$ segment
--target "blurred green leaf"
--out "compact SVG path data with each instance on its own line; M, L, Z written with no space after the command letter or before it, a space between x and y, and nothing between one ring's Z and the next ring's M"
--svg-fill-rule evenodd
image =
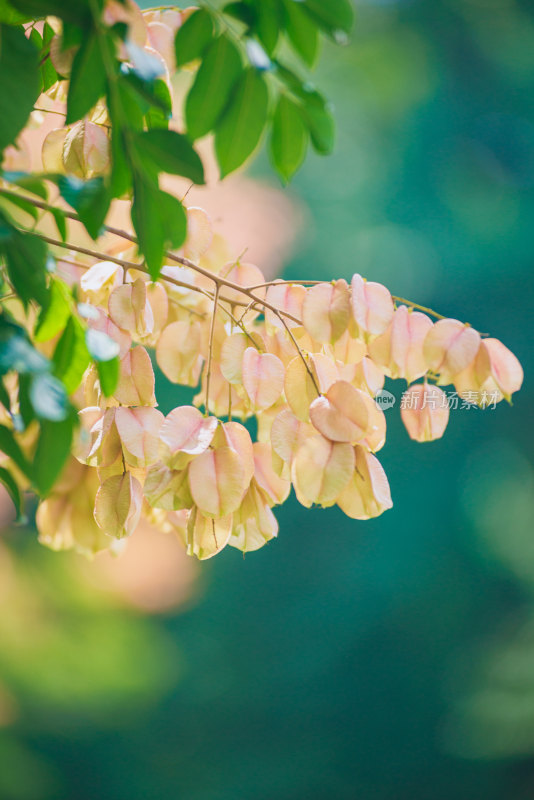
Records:
M61 472L69 456L76 417L71 410L64 420L58 421L46 420L42 422L34 458L33 472L34 482L41 496L48 494Z
M0 318L0 374L4 374L10 371L15 371L21 374L44 371L49 368L49 361L34 348L27 337L26 331L19 326L7 321L3 315Z
M46 274L46 266L47 248L44 242L31 234L21 233L0 217L0 223L2 227L0 234L0 251L5 255L8 275L14 289L26 307L30 299L34 299L41 305L45 304L47 299Z
M157 58L134 42L127 39L125 45L127 54L132 64L134 72L141 81L148 83L152 83L156 78L160 77L164 74L165 70L164 66L159 58Z
M69 125L85 116L105 93L107 80L101 45L106 41L99 33L95 31L88 35L77 52L72 65L67 102L67 111L65 124Z
M294 50L309 67L313 67L317 58L319 47L319 32L317 27L313 20L303 7L298 3L293 0L285 0L286 20L286 34Z
M147 128L168 128L169 120L172 115L172 99L166 82L162 80L156 80L153 85L152 90L152 94L155 101L145 114L145 120Z
M97 238L101 232L102 228L111 200L107 187L102 177L98 177L85 181L73 176L60 176L57 181L61 195L72 208L77 212L80 219L93 239Z
M90 355L86 344L84 327L76 317L71 316L63 333L57 344L53 355L54 373L63 383L68 394L72 394L80 384L84 373L90 362Z
M65 328L71 315L71 298L67 287L62 281L55 279L51 279L50 286L50 290L47 303L42 309L35 329L34 336L35 341L42 342L48 341L53 338L61 331Z
M155 170L173 174L181 175L190 179L197 184L204 184L204 172L201 160L186 136L170 130L155 129L137 134L135 141L137 151Z
M63 420L67 414L68 402L64 384L52 375L45 373L40 373L33 377L30 387L30 399L37 416L43 419L55 421Z
M120 347L117 341L104 332L89 328L86 332L86 344L91 357L96 361L104 362L115 358L119 355Z
M326 155L330 154L334 148L335 140L335 123L334 118L324 99L318 93L314 92L309 94L305 99L303 110L304 114L310 133L312 144L314 148L319 154Z
M209 47L198 71L194 82L187 96L185 104L185 115L188 135L193 139L200 138L212 130L223 112L230 98L230 95L242 69L241 57L236 47L227 35L222 34Z
M91 17L90 4L90 0L51 0L16 0L16 6L19 11L32 17L56 16L63 20L79 25L83 26L88 24Z
M317 22L325 32L329 34L337 42L344 41L347 35L351 32L354 22L354 12L351 0L328 0L328 3L323 0L303 0L302 5L311 15Z
M11 499L15 507L17 518L19 519L21 515L21 494L18 486L15 480L9 471L5 467L0 467L0 481L4 486L8 492Z
M201 8L192 14L178 30L175 39L175 44L176 66L180 67L194 60L202 57L213 36L213 21L211 15L206 9Z
M120 363L119 358L114 358L106 361L97 361L96 365L101 388L104 396L109 397L114 393L118 383L120 372Z
M27 191L40 197L45 200L47 199L48 195L47 189L43 180L33 175L22 172L12 172L8 171L3 173L4 180L19 186Z
M61 239L64 243L66 240L67 231L66 222L66 218L64 212L60 208L52 207L50 210L53 217Z
M292 176L301 164L305 156L308 139L308 130L303 120L301 111L297 105L285 95L281 95L277 104L273 118L270 148L271 158L276 169L284 181L289 181Z
M256 4L256 10L257 14L254 26L254 30L258 38L264 47L268 55L272 55L276 47L282 27L283 16L282 18L283 9L280 0L262 0Z
M152 280L156 280L159 275L163 260L164 252L167 247L179 248L185 239L187 222L185 212L179 200L161 190L150 181L141 176L136 176L134 187L134 198L131 212L132 220L138 239L139 247L145 258Z
M246 2L241 1L231 2L222 7L223 12L229 16L242 22L250 29L254 27L257 18L256 7Z
M36 221L38 217L38 213L36 207L34 206L22 197L17 196L13 195L3 195L1 198L3 204L6 202L11 203L22 210L29 215Z
M0 151L13 142L25 124L33 108L35 102L40 92L38 50L26 37L22 29L0 25L0 71L1 81L0 104Z
M32 403L31 402L30 392L32 377L30 374L19 374L18 379L18 393L19 413L25 428L35 419L35 415Z
M217 125L215 133L215 149L221 172L222 178L243 164L247 157L252 153L259 141L267 119L268 93L265 81L261 74L253 68L248 68L242 75L232 93L231 101L222 118Z
M27 460L15 439L13 431L9 430L6 426L0 424L0 451L7 455L26 476L31 475L31 466Z
M31 20L31 15L20 12L13 8L11 4L5 0L0 0L0 23L5 23L11 25L18 25L27 22Z

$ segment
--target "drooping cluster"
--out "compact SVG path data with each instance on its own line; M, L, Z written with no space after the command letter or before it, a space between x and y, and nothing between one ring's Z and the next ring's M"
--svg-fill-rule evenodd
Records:
M77 497L79 483L63 478L48 499L41 503L37 517L42 540L54 547L73 546L90 553L133 534L142 517L182 538L188 552L205 560L229 544L246 552L257 549L277 535L278 525L271 508L285 501L292 486L299 502L306 507L338 505L349 517L360 520L376 517L392 506L389 482L376 454L386 440L386 415L375 399L388 375L411 384L402 398L401 415L410 437L423 443L443 435L450 411L442 386L454 385L458 397L483 407L509 397L522 385L522 368L514 355L496 339L484 338L470 326L453 319L432 320L430 316L395 300L384 286L354 274L350 285L343 279L306 286L292 281L267 282L255 264L228 260L223 240L212 233L210 221L202 209L190 208L188 240L183 252L174 255L156 283L151 283L132 246L113 261L80 264L79 294L89 326L112 337L120 351L120 379L112 397L103 396L94 367L88 371L78 395L80 426L74 451L89 499ZM178 405L166 417L157 409L154 372L149 350L162 372L172 383L199 388L192 405ZM245 424L254 417L257 434L254 443ZM80 525L80 502L86 511L87 521Z

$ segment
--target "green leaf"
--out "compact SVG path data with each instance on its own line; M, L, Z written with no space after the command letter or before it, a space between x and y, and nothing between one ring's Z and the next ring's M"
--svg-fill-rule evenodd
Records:
M240 1L235 2L231 2L223 7L222 11L229 16L240 21L250 29L254 27L257 18L256 7L250 5L246 2Z
M95 361L104 362L114 359L119 355L120 347L117 341L104 332L89 328L86 332L86 345L91 356Z
M303 120L301 111L295 103L284 95L281 95L275 110L273 119L270 151L273 163L278 172L284 181L288 182L302 162L306 152L308 137L308 130Z
M263 45L268 55L272 55L276 47L282 27L282 7L279 0L262 0L256 4L257 18L254 27L255 32L258 38Z
M8 393L5 387L3 380L0 377L0 403L8 413L10 413L11 405L11 401Z
M105 93L107 84L106 73L101 46L103 40L101 35L93 31L84 41L75 56L72 67L67 100L67 111L65 124L69 125L85 116Z
M153 86L153 95L157 100L157 105L155 102L145 114L145 120L147 128L168 128L169 120L172 115L172 99L166 83L162 80L156 80Z
M50 53L50 43L54 35L54 30L47 21L43 28L42 46L39 60L40 64L41 84L41 90L45 92L60 78L49 57ZM34 28L30 37L38 31Z
M22 13L16 10L5 0L0 0L0 23L5 23L11 25L18 25L27 22L31 20L31 15Z
M145 180L143 176L137 175L134 182L134 198L131 211L132 222L136 232L140 250L144 255L152 280L156 280L159 275L165 250L169 247L178 248L185 239L187 222L185 212L179 200L157 188L152 181Z
M22 233L9 226L4 238L0 242L0 250L5 256L9 279L25 307L31 299L35 299L39 304L44 305L47 301L46 272L46 263L47 249L44 242L31 234Z
M175 39L176 66L178 68L194 60L202 57L213 36L213 21L211 15L207 10L201 8L192 14L178 30Z
M40 86L38 52L34 45L27 39L22 29L0 25L0 78L1 82L0 103L0 151L13 142L26 123L40 92Z
M46 342L53 338L65 328L71 315L71 303L72 299L66 285L61 281L56 279L52 279L50 285L50 290L47 304L42 310L37 323L34 334L35 341L40 342Z
M5 320L4 316L0 316L0 375L13 371L23 374L45 371L49 369L49 362L46 358L33 348L27 337L26 331L22 328Z
M128 57L132 64L134 73L144 82L150 83L164 74L165 68L160 59L152 55L134 42L127 39L125 45Z
M34 457L34 483L42 497L49 493L65 465L70 453L75 422L75 418L72 412L64 420L56 422L52 421L43 421Z
M303 111L310 132L312 144L315 150L322 155L327 155L331 153L334 147L335 139L335 121L330 109L323 98L317 93L311 93L305 100Z
M30 16L33 20L34 17L56 16L64 20L78 25L85 26L89 23L91 15L90 6L90 0L16 0L16 6L19 11Z
M19 413L25 429L35 418L34 411L30 396L30 391L32 380L32 376L29 374L19 374L18 379L18 393Z
M142 130L143 117L152 107L156 107L169 117L172 115L172 99L165 82L159 79L150 82L142 80L131 70L122 74L119 84L121 91L121 104L128 126L136 130Z
M337 43L346 43L347 37L351 32L354 21L354 10L351 0L329 0L326 2L323 0L304 0L303 6L317 22L325 32L329 34Z
M76 317L71 316L53 354L54 372L56 376L61 379L68 394L72 394L80 384L84 373L90 362L90 355L86 345L84 328Z
M241 58L237 49L231 40L224 34L216 39L209 47L186 99L185 106L185 115L188 135L193 139L200 138L213 129L224 110L227 104L234 85L240 75L242 68Z
M135 141L137 150L142 159L147 161L151 167L157 171L180 175L188 178L197 184L204 184L204 172L201 159L193 148L190 141L186 136L170 130L155 129L137 134Z
M309 67L313 67L316 62L319 46L319 35L317 26L313 20L302 5L294 0L285 0L286 18L286 34L294 50Z
M59 208L55 207L51 207L50 212L54 218L54 220L60 236L63 242L66 242L67 233L66 220L64 212Z
M0 481L6 489L15 507L17 519L18 521L21 516L21 495L20 490L15 480L9 471L3 467L0 467Z
M182 246L185 240L187 232L187 218L186 213L182 204L176 197L160 190L159 195L159 203L160 215L163 227L165 247L176 249Z
M111 396L114 392L118 383L120 371L120 362L118 358L114 358L107 361L98 361L96 365L101 388L105 397Z
M110 195L102 177L97 177L87 181L82 180L73 176L60 176L57 181L58 187L62 196L66 201L77 212L80 219L86 228L90 236L95 239L99 236L111 201Z
M22 197L13 195L5 195L0 198L3 204L6 202L11 203L22 210L30 216L31 216L34 221L37 221L38 215L37 208Z
M277 75L286 85L295 97L302 101L304 117L309 128L314 149L321 154L329 154L333 149L335 137L335 122L329 105L321 94L307 84L303 84L297 75L280 63L276 62Z
M43 180L33 175L22 172L8 172L3 172L3 176L7 181L23 188L27 191L40 197L45 200L47 200L48 194L46 186Z
M249 68L243 73L233 94L232 99L223 117L216 127L215 136L215 149L221 172L221 178L225 176L241 165L253 151L258 143L266 122L268 101L268 92L266 84L261 74L253 68Z
M121 197L131 188L132 177L130 165L126 157L126 151L123 133L121 129L121 116L119 112L119 104L111 93L107 95L108 108L112 127L111 136L111 159L112 165L110 181L110 193L112 197Z
M56 421L64 420L68 411L68 401L65 388L62 382L53 376L47 373L40 373L33 377L30 387L30 399L36 415L42 419Z
M0 425L0 451L7 455L26 476L31 475L31 467L15 439L13 432L4 425Z

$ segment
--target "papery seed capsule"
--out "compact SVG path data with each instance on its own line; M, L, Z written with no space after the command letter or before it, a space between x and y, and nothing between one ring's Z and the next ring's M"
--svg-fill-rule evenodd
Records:
M292 462L291 469L291 477L297 498L302 505L309 507L315 503L326 507L334 504L336 500L349 481L354 470L354 449L350 444L342 442L332 442L317 434L303 441L298 449Z
M205 560L212 557L221 551L228 543L232 530L232 514L216 519L204 515L200 510L194 507L189 515L187 527L185 534L185 544L188 555L194 555L200 560Z
M179 320L166 326L159 337L156 348L156 358L158 365L166 377L172 382L190 386L194 386L198 383L202 362L202 358L199 354L201 342L201 328L199 322L187 320Z
M363 440L369 431L369 416L368 405L365 401L364 393L344 381L337 381L328 390L324 396L316 398L310 406L310 419L315 428L326 438L334 441L354 443Z
M425 314L409 311L406 306L400 305L396 310L388 329L381 335L371 341L368 346L370 356L373 361L384 369L387 374L394 378L405 378L409 383L425 374L427 367L426 361L423 355L423 343L428 332L432 326L432 321Z
M423 351L427 366L433 372L440 375L440 383L447 384L452 382L454 377L473 363L480 345L480 336L478 332L457 320L451 319L437 321L429 330L424 340Z
M150 358L144 347L136 346L130 350L121 360L119 381L114 393L115 399L121 404L127 406L137 406L141 405L152 406L156 405L154 390L155 386L155 378Z
M386 474L377 458L359 445L354 448L355 454L355 468L351 478L337 498L337 504L346 515L352 518L363 520L378 516L392 507L390 489Z
M132 408L120 407L115 410L115 423L120 439L125 460L128 464L134 467L145 468L156 462L159 456L160 431L165 418L161 412L152 407L144 407Z
M168 456L174 456L179 453L183 453L194 456L202 453L210 446L219 423L216 417L204 417L199 410L192 406L181 406L174 409L168 414L160 432L160 437L168 452Z
M401 402L401 417L410 438L420 442L426 442L441 438L447 426L449 418L449 409L447 397L444 391L437 386L425 383L410 386L403 396Z
M109 314L112 320L118 327L131 333L133 337L139 341L152 334L154 327L154 317L147 294L147 284L141 279L137 279L131 284L124 284L114 289L110 294L108 304Z
M247 487L245 471L238 453L230 447L225 446L212 450L207 450L193 460L189 466L189 484L193 500L201 512L207 516L216 517L224 517L237 509L241 502Z
M95 264L88 269L82 276L80 280L80 287L83 293L83 299L95 305L107 305L108 300L110 295L113 290L122 284L123 280L124 271L121 266L109 261L102 261Z
M385 332L391 322L394 312L394 307L391 295L387 288L381 284L364 280L359 274L354 274L351 283L351 302L352 314L358 333L363 334L379 335Z
M350 298L348 286L345 280L341 279L330 283L319 284L307 290L304 300L302 312L303 324L310 336L318 342L333 343L337 341L347 329L350 317Z
M253 347L248 347L244 352L242 366L243 385L253 407L259 409L267 408L273 405L279 398L283 390L285 373L284 366L278 357L270 353L260 353Z
M137 479L132 476L130 472L108 478L100 487L96 495L95 504L95 519L100 528L108 535L119 539L131 535L139 523L142 508L143 492L141 485Z

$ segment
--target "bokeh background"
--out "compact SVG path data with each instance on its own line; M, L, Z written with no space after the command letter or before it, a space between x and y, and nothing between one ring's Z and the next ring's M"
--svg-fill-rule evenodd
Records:
M163 797L200 800L529 800L534 797L534 524L532 307L534 299L534 10L529 0L358 0L354 40L344 49L325 45L315 82L334 100L338 125L338 147L331 158L310 157L280 202L291 202L298 236L285 255L284 278L349 277L356 270L404 295L499 337L517 353L525 367L526 384L510 409L454 411L444 440L419 446L408 439L395 410L388 412L388 443L380 455L391 482L395 508L375 521L356 523L336 511L306 511L292 500L279 510L280 539L246 558L230 548L200 567L180 554L178 543L160 534L141 533L133 550L114 563L51 553L37 544L35 529L5 527L0 542L0 799L5 800L158 800ZM265 155L248 170L251 177L277 187ZM174 389L162 386L164 411L180 400Z

